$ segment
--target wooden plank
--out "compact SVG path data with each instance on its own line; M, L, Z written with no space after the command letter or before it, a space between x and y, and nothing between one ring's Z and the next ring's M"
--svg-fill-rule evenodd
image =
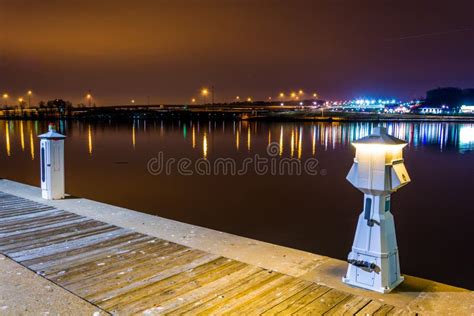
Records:
M224 258L219 258L215 260L199 266L194 269L185 271L181 273L177 274L148 285L132 292L128 292L124 295L99 305L104 307L112 312L131 314L145 310L171 298L175 297L177 299L181 294L202 286L225 276L233 272L244 268L246 264L228 259Z
M40 205L39 203L24 199L7 199L9 200L2 199L0 203L0 213L2 209L15 208L17 208L26 205L36 205L36 206Z
M174 311L174 313L181 314L194 314L205 313L210 314L213 307L218 308L217 304L224 303L224 304L237 295L250 289L258 287L258 284L265 284L266 281L271 281L280 276L276 273L269 273L269 271L259 268L254 273L255 269L248 269L243 271L249 270L249 273L243 275L242 279L232 282L234 283L228 283L228 278L233 279L232 275L226 276L224 280L220 280L220 282L226 282L226 287L215 292L212 292L205 296L200 298L199 301L190 303L180 307L178 310Z
M1 205L0 210L0 214L1 218L2 218L16 214L20 214L29 211L42 211L46 209L55 209L55 207L33 203L23 203L25 204L11 203L13 204L8 206L6 205Z
M41 207L46 206L46 205L31 201L23 199L14 199L10 200L1 200L0 203L0 214L4 211L8 211L10 209L18 209L24 207L32 207L30 206Z
M329 288L315 284L312 284L301 291L290 297L285 300L279 304L276 305L261 314L264 315L274 315L280 313L286 314L290 314L296 311L308 303L327 292Z
M335 306L325 313L325 315L335 315L339 316L344 315L353 315L360 311L364 307L371 302L371 299L363 297L357 296L348 296L348 297Z
M26 260L21 263L35 271L42 269L48 270L50 266L53 272L55 269L62 270L70 264L77 262L79 265L83 260L88 261L90 256L92 261L97 256L102 257L100 256L109 255L105 252L114 250L115 248L122 247L126 244L136 242L146 238L151 239L151 237L143 237L143 235L136 233L130 232L123 235L113 238L93 243L81 248L69 250L51 255L42 256L31 260ZM61 265L65 266L62 269Z
M81 219L50 225L37 230L27 230L23 233L23 231L0 234L0 251L6 251L15 248L20 248L23 244L30 245L38 244L42 242L59 238L66 234L79 233L83 230L93 227L113 226L82 217Z
M217 297L222 298L226 296L232 290L258 277L258 274L267 275L263 269L252 265L246 265L243 269L235 271L225 276L203 286L190 291L179 296L179 299L174 298L160 302L160 306L156 306L142 312L145 313L155 310L159 311L161 313L182 315L191 310Z
M37 227L10 232L0 233L0 238L20 236L21 236L22 240L30 235L33 236L37 234L35 233L41 234L45 231L60 227L64 227L78 223L80 223L86 221L90 221L92 220L85 217L80 217L80 218L64 221L57 222L52 224L44 225L46 226Z
M62 259L54 258L59 260L49 260L41 264L42 269L48 277L52 277L58 272L67 270L67 271L71 272L91 263L92 262L103 262L103 260L107 260L116 254L130 252L153 239L154 238L144 235L138 234L136 235L127 235L109 240L105 243L98 244L94 247L84 247L79 249L79 251ZM62 253L60 254L62 258Z
M271 308L279 304L288 298L294 295L313 283L307 281L301 280L297 278L293 278L289 281L282 285L274 287L270 291L252 299L252 302L243 306L239 306L238 309L233 309L229 311L230 314L255 315L259 315Z
M113 231L107 232L90 236L69 242L66 241L62 243L38 248L26 250L7 254L14 260L20 262L25 261L44 256L58 253L73 249L77 249L85 246L92 243L105 240L111 238L125 234L129 232L129 230L121 228L117 228Z
M417 313L409 310L408 309L407 307L402 308L400 307L395 307L395 306L385 315L411 315L415 316L420 314Z
M85 230L73 235L69 235L58 239L40 243L31 245L24 247L12 249L11 251L6 251L3 253L20 262L33 259L44 255L55 254L71 249L78 248L96 240L104 239L108 236L113 236L119 229L114 226L103 226L101 227Z
M392 311L394 308L394 306L389 305L385 304L379 309L375 312L374 311L373 315L380 316L384 315L388 315L390 311Z
M12 209L16 209L27 206L37 206L41 205L39 203L23 199L11 199L7 200L2 200L0 203L0 212L2 212L5 208L5 210Z
M133 273L133 279L128 282L128 278L125 276L118 276L120 278L115 286L112 284L108 284L107 288L104 288L99 285L87 289L87 293L83 297L98 305L107 304L109 305L113 303L113 300L119 301L121 296L126 300L128 293L134 293L147 286L179 274L196 268L200 266L211 262L219 258L219 256L211 254L203 253L202 255L191 260L183 256L179 258L179 263L174 264L168 261L164 261L154 269L150 271L142 270L138 276Z
M81 218L81 216L70 213L62 212L57 212L59 213L51 214L48 216L33 218L24 221L13 223L4 222L0 222L0 233L7 233L15 231L20 231L26 229L30 229L34 227L40 227L54 223L69 220Z
M364 315L362 316L372 315L384 305L384 304L381 303L373 300L370 302L359 311L354 315L360 316Z
M81 220L88 220L81 217L62 217L60 218L56 218L52 220L45 221L41 221L34 223L29 224L31 225L25 225L24 227L18 228L18 227L10 229L6 229L0 230L0 236L4 237L8 237L10 235L20 235L24 232L27 233L35 229L39 231L43 229L47 229L52 225L59 226L68 224L68 222Z
M10 243L0 248L1 251L7 254L12 253L43 247L50 246L61 243L66 242L70 242L87 236L91 236L110 231L114 231L118 227L98 222L86 222L85 225L80 227L81 229L76 231L72 230L62 232L55 235L38 236L37 240L32 239L22 240L17 243Z
M211 254L206 254L201 257L188 262L184 262L178 265L170 264L165 260L160 270L145 277L146 278L141 277L139 281L130 282L121 287L116 287L112 289L109 289L105 292L96 291L93 289L90 290L91 294L84 297L99 305L107 304L112 306L113 302L112 300L119 301L121 297L126 299L128 293L133 292L146 286L171 277L180 273L191 270L199 266L213 261L219 258L219 256Z
M64 213L52 213L47 216L34 218L34 216L26 221L22 222L0 222L0 233L4 234L14 232L20 232L24 230L32 229L33 228L37 228L54 223L69 220L76 219L81 217L77 215Z
M41 213L53 210L60 211L56 208L51 206L41 205L37 206L33 205L28 205L28 206L4 208L0 209L0 220L9 220L16 216L21 216L27 214L33 214L40 215Z
M312 313L317 314L323 314L329 310L343 300L349 296L349 294L344 292L333 289L331 289L323 295L314 300L297 311L297 313L303 315Z
M160 256L153 258L149 265L137 264L132 267L132 271L126 266L118 270L113 267L106 281L100 283L89 282L93 285L88 286L83 282L79 282L77 290L90 300L96 302L110 300L113 296L125 295L126 292L139 291L140 289L169 277L215 260L220 257L215 255L210 255L206 253L193 250L188 248L185 248L174 252L170 252L166 257Z
M264 271L267 275L266 280L261 280L253 284L246 284L236 289L232 295L228 295L222 299L217 299L213 302L211 307L202 312L205 314L213 314L220 315L228 313L232 310L237 310L246 304L253 304L252 300L260 295L264 294L272 289L285 283L292 279L292 277L270 271ZM189 314L195 314L194 309Z
M36 214L38 215L47 211L55 209L54 207L48 206L44 206L40 207L36 206L32 206L28 208L22 208L19 210L7 210L9 211L4 210L0 210L0 221L3 220L10 219L14 217L23 215L28 214Z
M116 277L115 275L125 269L132 269L145 263L148 261L157 259L156 257L148 255L142 255L134 253L133 248L129 249L118 249L116 253L108 252L110 258L104 258L97 260L88 261L81 265L70 268L64 271L68 272L63 275L52 274L49 277L56 282L60 282L62 285L67 286L79 283L75 288L87 287L96 282L96 278ZM163 248L167 248L166 254L177 252L184 249L184 247L176 245L165 246L162 242L156 245L156 249Z
M161 304L162 301L166 301L172 299L172 298L180 300L180 296L184 293L200 287L223 277L237 270L243 269L246 265L239 262L230 262L214 269L205 276L200 276L198 279L190 278L185 282L179 282L176 286L172 281L171 283L166 279L157 283L161 283L160 289L147 292L146 296L141 296L143 291L132 293L139 295L138 299L134 296L128 297L116 306L111 306L105 305L112 313L129 314L135 314ZM185 272L174 276L167 279L175 279L188 274Z
M78 216L78 215L55 209L52 209L47 211L39 213L35 213L31 214L29 213L19 216L0 220L0 229L6 229L4 228L10 229L13 227L19 227L27 225L41 221L49 220L55 217L64 216L69 217L74 216Z
M310 292L292 304L286 309L282 312L285 314L292 314L297 312L302 308L312 302L326 293L331 289L325 286L319 286L318 288Z

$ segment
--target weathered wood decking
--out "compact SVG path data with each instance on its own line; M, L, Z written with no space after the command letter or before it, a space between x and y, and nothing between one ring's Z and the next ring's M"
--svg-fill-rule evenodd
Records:
M142 234L38 203L12 195L0 192L0 252L80 297L113 314L205 314L272 315L276 314L379 315L405 313L402 309L290 276Z

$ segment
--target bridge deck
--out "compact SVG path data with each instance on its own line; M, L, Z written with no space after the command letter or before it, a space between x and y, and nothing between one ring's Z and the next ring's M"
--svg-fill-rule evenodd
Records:
M12 195L0 192L0 252L58 285L112 314L132 314L136 313L155 314L227 314L264 315L285 314L370 315L405 314L404 310L399 308L294 277L142 234Z

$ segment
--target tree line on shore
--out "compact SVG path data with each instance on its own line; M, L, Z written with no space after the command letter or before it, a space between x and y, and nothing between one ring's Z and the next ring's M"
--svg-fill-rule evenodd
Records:
M12 106L4 105L2 109L3 116L8 117L37 117L39 118L47 116L71 116L74 108L72 102L61 99L54 99L46 102L44 101L40 101L37 106L31 108L26 106L26 102L21 102L17 105Z
M464 89L453 87L446 87L444 88L438 88L427 91L426 96L424 103L428 106L434 107L438 107L447 106L453 109L458 110L463 105L474 105L474 88Z

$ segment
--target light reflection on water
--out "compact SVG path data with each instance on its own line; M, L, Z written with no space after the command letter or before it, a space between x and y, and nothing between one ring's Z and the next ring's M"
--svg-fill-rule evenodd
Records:
M35 143L33 137L33 131L31 128L29 131L30 138L29 136L30 148L31 159L34 160L35 158Z
M88 125L88 151L89 155L92 155L93 150L92 135L91 127L92 126Z
M6 152L7 156L9 156L11 155L10 138L10 132L9 125L5 125L5 140Z
M315 156L318 148L325 151L347 146L356 139L369 135L375 125L367 122L351 123L319 123L307 124L278 123L266 124L255 122L235 122L231 123L233 136L229 140L235 143L235 151L240 152L241 138L245 139L247 152L253 151L253 138L259 138L260 128L267 129L268 143L278 142L280 147L280 156L286 155L302 160L303 148L310 146L311 150L311 155ZM462 153L474 150L474 124L452 123L384 123L390 134L407 141L410 147L437 146L441 152L446 149L455 149ZM187 130L191 128L191 145L193 149L199 147L203 158L207 157L208 153L213 151L212 144L208 140L208 136L214 133L227 133L225 122L205 122L207 129L201 129L202 122L179 122L178 127L170 127L167 122L160 121L159 133L156 133L156 137L166 137L166 131L171 132L177 128L182 130L184 141L188 138ZM0 125L4 125L0 130L4 132L4 148L7 156L12 156L12 147L16 146L18 140L21 150L25 152L25 132L29 135L30 158L35 159L34 149L36 136L45 130L38 132L38 126L42 122L22 121L0 121ZM145 121L134 120L131 124L131 145L134 150L141 133L147 133L147 125ZM95 133L93 127L88 122L87 127L87 152L92 156ZM59 131L67 135L67 128L70 125L78 126L79 136L84 129L83 123L61 121L59 125ZM154 122L152 132L156 130L158 125Z

